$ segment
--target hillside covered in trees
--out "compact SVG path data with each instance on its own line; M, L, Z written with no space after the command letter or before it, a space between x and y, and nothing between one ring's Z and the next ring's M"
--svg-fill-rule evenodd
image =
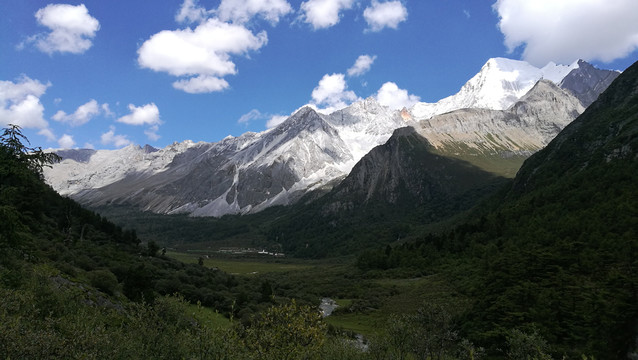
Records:
M638 164L638 64L634 64L621 75L597 101L545 148L526 161L512 184L504 189L484 206L476 209L466 222L447 231L424 236L418 241L366 252L358 258L357 265L365 271L421 269L445 272L474 301L462 320L463 333L478 344L499 344L512 327L537 331L548 341L555 356L589 354L599 358L624 358L635 349L638 330Z
M42 182L41 169L57 157L27 146L18 126L5 129L0 140L0 319L0 358L119 358L304 359L477 358L483 356L518 359L580 358L617 359L635 357L638 322L638 125L638 63L626 70L587 110L544 149L527 160L513 181L452 226L443 224L435 231L397 227L386 229L389 239L410 230L412 238L358 254L355 265L324 279L295 280L293 273L275 277L239 277L196 264L186 264L166 257L153 240L142 245L134 230L126 230L54 192ZM391 278L431 280L436 275L458 294L458 304L443 306L444 295L410 313L398 311L377 324L379 332L364 345L343 337L343 331L326 325L311 301L306 301L307 287L320 283L326 289L340 281L378 286ZM343 311L362 315L378 309L376 296L390 296L399 291L396 287L370 287L368 293L355 294L339 288L348 296L358 296ZM389 289L387 294L370 294L378 289Z

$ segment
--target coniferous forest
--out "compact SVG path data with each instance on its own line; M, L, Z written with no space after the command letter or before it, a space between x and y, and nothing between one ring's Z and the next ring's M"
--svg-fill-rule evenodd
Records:
M162 240L140 239L134 227L123 228L55 192L42 181L42 168L59 159L31 146L16 125L3 130L0 147L0 357L10 359L72 358L323 359L454 359L500 358L521 359L579 358L611 359L636 358L638 331L638 64L627 69L587 110L547 146L526 161L515 178L451 222L432 227L419 227L419 208L404 217L382 206L368 210L378 214L373 223L358 217L347 233L340 227L338 236L327 230L322 235L333 250L349 234L360 243L343 247L340 254L323 251L331 265L304 276L302 271L239 277L200 263L187 264L167 256ZM427 284L431 291L415 301L398 304L378 319L376 331L363 339L321 317L316 308L319 298L327 295L352 300L336 311L349 316L378 314L389 307L384 300L411 292L386 283L399 279ZM276 209L254 231L266 238L284 232L290 234L290 247L305 248L299 221L285 221L286 210ZM385 238L366 233L366 227L372 227ZM231 226L224 229L235 236Z

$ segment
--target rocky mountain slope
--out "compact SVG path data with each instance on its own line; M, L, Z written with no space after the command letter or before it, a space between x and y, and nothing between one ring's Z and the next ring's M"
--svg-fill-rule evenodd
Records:
M434 105L420 104L400 112L382 106L372 97L328 115L321 114L309 107L303 107L277 127L260 133L246 133L238 137L228 137L217 143L195 143L187 141L173 144L163 149L144 148L132 146L112 151L67 150L62 153L65 160L44 172L47 182L61 194L70 196L86 205L126 204L145 210L166 214L186 213L196 216L219 216L230 214L257 212L271 206L293 204L308 192L332 187L348 175L357 162L374 147L385 143L396 129L411 125L439 151L459 157L489 153L499 161L505 156L526 156L542 147L583 109L575 98L547 81L534 85L543 77L558 83L578 65L560 66L551 64L540 70L524 62L504 59L492 59L457 94ZM430 117L437 114L468 107L472 109ZM598 86L594 81L589 87Z
M344 208L349 209L371 202L377 202L414 207L428 203L434 203L442 205L446 202L454 202L468 191L486 186L496 179L495 175L481 170L467 162L439 154L427 139L410 126L396 130L390 139L384 144L374 148L357 164L346 178L326 196L330 205L325 208L332 212L338 211Z
M487 170L484 162L477 162L476 158L494 157L499 158L528 155L541 149L563 128L584 110L578 99L558 87L550 80L541 80L524 96L507 110L471 109L461 109L420 121L414 125L396 130L390 139L384 144L376 147L363 157L344 180L326 196L326 210L333 212L353 208L369 202L418 206L436 204L443 209L446 203L464 203L460 199L470 191L479 191L498 181L495 175ZM510 168L510 173L515 173L519 166ZM473 200L478 196L470 196Z
M580 60L577 63L578 67L574 69L560 81L559 87L568 91L578 98L586 108L597 99L600 94L621 74L617 71L601 70L596 68L584 61Z

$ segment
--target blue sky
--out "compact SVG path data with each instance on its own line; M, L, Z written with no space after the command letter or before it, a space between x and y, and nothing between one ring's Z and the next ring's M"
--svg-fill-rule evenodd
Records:
M228 135L237 136L247 131L263 131L307 103L322 109L336 109L373 95L393 107L408 106L416 101L433 102L453 94L492 57L520 58L541 67L549 61L568 64L581 57L602 68L623 70L638 59L638 2L634 0L314 0L110 0L93 0L64 2L4 0L0 17L0 126L18 122L33 145L45 148L70 147L117 148L132 143L162 147L179 140L218 141Z

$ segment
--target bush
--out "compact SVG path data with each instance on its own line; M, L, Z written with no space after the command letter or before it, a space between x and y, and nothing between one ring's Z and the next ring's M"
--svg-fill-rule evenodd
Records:
M113 295L117 289L118 283L116 276L108 270L95 270L87 273L87 276L91 285L100 290L108 294Z

